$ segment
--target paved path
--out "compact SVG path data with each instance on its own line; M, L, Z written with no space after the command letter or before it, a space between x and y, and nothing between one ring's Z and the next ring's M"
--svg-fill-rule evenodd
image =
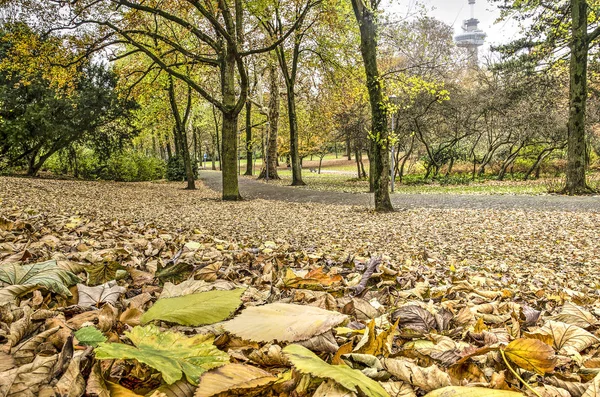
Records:
M537 196L519 195L466 195L438 194L392 194L392 202L396 210L412 208L445 208L468 209L495 209L518 210L561 211L600 212L600 196L573 197L554 195L541 195ZM357 193L327 192L265 183L247 178L240 178L239 182L241 195L246 198L258 198L270 200L298 202L314 202L328 204L366 206L373 207L373 195L368 193ZM220 192L222 187L221 173L217 171L199 171L199 177L207 187Z

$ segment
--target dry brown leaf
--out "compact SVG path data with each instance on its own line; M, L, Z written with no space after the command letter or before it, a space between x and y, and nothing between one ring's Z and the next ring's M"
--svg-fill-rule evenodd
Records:
M53 375L53 370L58 358L58 355L48 356L42 356L38 355L33 362L4 372L0 372L0 395L10 397L36 397L40 388L49 383Z
M414 363L406 359L391 359L383 359L382 362L386 370L402 381L426 391L432 391L452 384L449 375L441 370L437 366L433 365L426 367L421 367Z
M80 397L86 392L86 382L81 372L80 364L85 353L81 352L73 357L64 373L54 388L59 395L63 397Z
M589 332L578 326L550 320L545 323L544 326L531 334L542 334L551 335L553 339L553 347L558 351L563 353L576 352L580 352L589 347L600 342L600 340Z
M569 324L578 326L582 328L588 328L598 323L597 319L588 311L570 302L565 302L564 306L561 308L561 312L557 315L548 318L549 319Z
M86 394L91 396L102 397L111 397L110 392L103 377L102 372L101 364L98 360L93 366L89 377L87 383L86 390Z
M267 385L277 380L277 378L268 372L252 366L240 364L227 364L207 372L201 375L195 397L210 397L223 392L230 392L236 390L250 390Z
M292 342L306 340L316 335L320 335L346 320L346 316L336 312L328 311L316 307L279 303L274 303L267 305L247 308L239 315L232 320L223 323L223 327L229 332L247 340L268 342L276 340L282 342Z

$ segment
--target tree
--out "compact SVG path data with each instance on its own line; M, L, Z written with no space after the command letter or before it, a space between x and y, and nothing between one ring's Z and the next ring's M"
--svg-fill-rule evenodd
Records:
M591 48L598 44L600 35L598 4L597 0L564 0L559 2L547 0L495 0L501 3L505 18L514 13L519 13L525 19L533 21L526 37L502 49L507 55L517 59L521 65L531 68L532 64L548 63L552 66L558 64L558 60L569 58L569 73L570 77L568 131L566 182L564 192L568 194L583 194L591 191L586 182L586 108L588 92L588 56ZM526 54L522 54L523 49L529 50Z
M377 39L378 29L377 16L380 0L351 0L356 19L359 26L361 37L361 50L366 76L372 117L370 138L372 142L371 156L375 199L375 211L384 212L393 211L389 193L389 168L388 151L389 145L387 119L387 112L381 78L378 68L377 59Z
M156 0L141 2L126 0L77 0L66 3L62 1L45 1L21 0L26 11L25 16L42 24L47 24L50 30L74 31L77 38L81 26L95 26L98 30L92 34L86 34L82 41L88 54L116 45L121 46L126 44L134 49L120 56L126 56L133 53L143 53L157 66L172 76L184 82L219 110L222 115L222 144L221 157L224 200L240 200L237 175L237 128L238 116L245 105L248 94L248 77L245 58L257 54L268 52L287 39L299 21L292 22L288 31L283 31L273 42L263 45L256 41L246 41L245 33L254 29L248 20L254 17L248 11L251 7L239 0L221 0L217 2L201 2L194 0L167 3ZM185 68L194 65L205 65L215 69L219 78L219 89L215 90L185 73ZM303 17L308 9L307 5L301 8L299 19Z
M26 163L28 175L35 176L44 164L52 155L77 143L89 141L105 148L120 146L135 135L135 131L128 120L136 106L134 102L120 96L116 89L117 81L115 74L101 65L87 64L80 65L80 72L76 75L61 88L44 77L42 72L21 74L5 69L0 76L0 157L6 157L9 167ZM25 24L3 26L3 46L0 50L0 60L5 66L11 63L14 47L21 47L21 42L14 41L17 37L31 39L33 34ZM20 31L21 35L10 36L10 31ZM65 51L64 47L54 47L55 51ZM118 121L125 121L124 125Z

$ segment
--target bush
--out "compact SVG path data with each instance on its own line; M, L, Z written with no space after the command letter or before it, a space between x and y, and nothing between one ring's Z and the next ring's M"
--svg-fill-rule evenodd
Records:
M106 170L106 177L103 179L109 179L117 181L130 182L137 180L138 170L138 166L134 158L127 153L121 153L113 156L108 160Z
M128 151L113 156L108 160L103 179L109 179L117 181L129 182L138 181L148 181L162 179L165 173L165 162L155 157L149 157L138 152Z
M173 156L167 161L166 172L166 179L170 181L182 181L186 180L186 173L185 168L184 161L182 156ZM197 164L192 164L193 172L196 179L198 175L198 169Z
M49 158L43 168L57 175L61 175L72 174L76 177L87 179L101 179L127 182L142 181L151 181L165 178L166 165L164 161L159 158L148 156L142 153L130 150L113 154L111 157L104 161L100 159L94 151L88 148L78 148L75 153L76 157L75 163L72 151L64 151Z

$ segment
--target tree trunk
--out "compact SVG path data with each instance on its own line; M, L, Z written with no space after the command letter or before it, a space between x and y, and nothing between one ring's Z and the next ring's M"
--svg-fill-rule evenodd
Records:
M355 149L355 161L357 168L357 179L360 179L361 177L361 173L360 162L358 153L358 149Z
M377 62L377 34L376 7L364 5L363 0L352 0L353 9L360 28L361 40L361 51L367 79L367 85L372 116L372 138L373 148L372 152L373 166L373 179L375 191L375 209L379 212L393 211L389 193L389 175L387 113L383 105L384 100Z
M348 161L351 161L351 148L350 139L351 138L347 137L345 143L346 154Z
M253 156L252 137L252 133L251 112L252 104L250 100L247 100L246 103L246 136L246 158L247 160L246 171L244 175L251 176L253 175Z
M586 168L585 161L586 144L585 137L585 126L587 91L587 66L588 50L587 27L587 0L571 0L572 35L570 67L569 110L568 131L568 152L565 193L571 195L589 192L586 182L585 172Z
M222 113L222 156L220 156L222 172L222 200L231 201L241 200L238 184L237 155L237 128L238 114L235 110L236 101L235 80L235 67L236 61L231 45L228 45L227 53L223 62L222 75L222 86L223 106L225 110Z
M277 140L280 102L279 83L278 70L274 65L270 65L270 88L269 111L269 135L267 151L267 158L265 164L259 176L259 179L267 179L267 169L268 171L268 179L280 179L277 172Z
M195 190L195 179L192 167L187 135L186 126L190 110L191 110L191 88L188 87L186 108L184 117L182 119L179 109L175 93L173 78L170 76L168 89L169 95L169 100L173 116L175 120L174 133L177 155L182 156L185 170L188 190Z
M294 85L293 82L287 86L287 91L288 115L290 123L290 154L292 158L292 186L303 186L307 184L302 179L302 169L300 166L300 159L298 153L298 117L296 114L296 94L294 91Z
M535 162L532 166L526 173L523 179L523 180L527 181L533 172L536 171L536 179L539 178L539 173L540 165L543 161L545 159L554 151L554 148L549 148L542 150L538 156L537 157Z

